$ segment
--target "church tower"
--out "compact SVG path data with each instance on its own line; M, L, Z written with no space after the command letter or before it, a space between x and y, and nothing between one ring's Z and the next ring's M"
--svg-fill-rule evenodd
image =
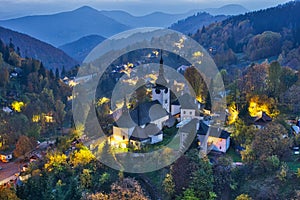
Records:
M157 79L155 83L155 85L152 89L152 100L158 100L162 106L166 111L170 113L170 90L168 87L168 83L164 76L163 60L162 55L162 51L160 52L161 56L160 61L159 74Z

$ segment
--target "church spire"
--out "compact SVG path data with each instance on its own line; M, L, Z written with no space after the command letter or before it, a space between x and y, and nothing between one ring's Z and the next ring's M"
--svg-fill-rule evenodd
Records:
M128 111L127 105L126 96L124 96L124 103L122 109L123 114L124 112Z
M161 56L160 61L160 65L163 65L162 50L160 50L160 54Z
M161 86L166 86L168 84L164 76L164 72L163 61L162 53L163 54L162 50L160 50L161 57L160 60L159 74L157 80L156 79L156 84L163 85Z

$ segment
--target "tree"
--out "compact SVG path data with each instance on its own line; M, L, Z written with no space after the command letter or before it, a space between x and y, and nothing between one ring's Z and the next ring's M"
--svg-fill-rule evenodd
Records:
M16 146L15 150L14 151L14 156L17 157L23 156L27 153L31 151L31 150L35 148L36 144L37 143L26 136L22 135L21 135L18 140Z
M231 175L232 165L233 161L232 161L231 157L223 156L217 160L216 166L215 164L213 168L214 181L214 185L218 185L217 186L214 190L218 196L223 196L221 195L227 192L225 191L230 191L231 188L229 187L232 185L233 181L233 179Z
M55 103L55 107L56 121L60 126L61 127L63 127L63 123L66 113L65 109L65 105L61 100L57 100Z
M83 147L82 149L75 151L73 155L71 157L71 162L74 166L74 167L87 165L88 164L93 160L95 159L95 157L89 149L86 148L88 147Z
M56 80L59 80L60 77L59 70L57 67L55 71L55 76Z
M204 77L203 77L204 75L199 72L194 66L190 67L185 70L184 77L186 78L193 89L198 100L202 103L206 102L205 98L206 99L208 91L206 83Z
M195 194L195 191L192 189L189 188L184 191L183 196L181 199L182 200L198 200L198 199Z
M135 179L131 178L123 178L125 179L116 182L111 185L111 192L109 196L109 199L112 200L116 199L129 200L146 200L148 199L145 195L140 185Z
M65 154L55 153L53 154L51 154L47 155L47 161L44 166L44 167L48 172L55 171L60 172L64 170L66 168L67 164L67 156Z
M162 185L164 189L164 190L172 200L172 197L175 191L175 186L172 175L170 174L166 174L166 176L163 182L163 185Z
M13 188L9 188L2 186L0 186L0 199L6 200L4 199L11 200L19 200L19 199L16 194L16 193Z
M240 194L242 195L237 196L235 200L252 200L252 199L249 195L245 194Z
M200 199L214 199L215 197L215 195L213 191L213 186L214 180L212 168L207 157L203 157L205 158L199 159L199 168L195 171L192 174L192 181L190 185L190 189L193 189L195 192L196 197Z
M4 67L4 68L0 66L1 73L0 74L0 87L4 87L5 88L9 81L9 72L7 68L8 67Z
M269 97L274 97L272 98L278 99L280 92L280 84L281 86L280 79L282 71L282 69L280 65L277 61L273 61L275 62L272 62L269 68L268 83Z
M234 130L231 135L231 136L236 144L237 145L241 145L243 146L250 145L252 142L256 132L259 131L253 126L248 126L240 119L238 119L234 124Z
M273 155L277 155L279 159L286 158L289 154L290 152L289 148L291 144L291 139L287 137L287 132L283 126L277 123L270 123L263 129L258 132L255 136L252 145L252 149L255 155L255 157L261 160L265 160L268 157Z
M65 67L64 65L61 72L61 76L63 79L66 75L66 72Z

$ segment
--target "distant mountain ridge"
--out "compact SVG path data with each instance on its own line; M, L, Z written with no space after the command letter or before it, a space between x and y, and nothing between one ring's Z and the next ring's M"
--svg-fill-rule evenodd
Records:
M134 16L124 11L99 11L88 6L84 6L75 10L49 15L42 15L28 16L14 19L4 20L0 20L0 26L2 26L16 31L24 33L53 45L57 47L74 41L89 35L99 35L106 38L126 30L139 27L168 27L179 20L184 19L198 12L206 11L206 9L200 10L195 10L180 14L171 14L160 12L156 12L142 16ZM228 7L225 6L217 9L211 9L211 13L216 10L220 13L230 14ZM241 6L235 5L230 6L236 8L241 8ZM242 12L246 12L245 7L239 11ZM231 9L235 14L238 10Z
M209 14L204 12L205 13L198 13L183 20L181 20L176 23L172 24L173 25L169 28L180 32L181 32L185 34L191 34L195 33L199 30L199 26L200 27L206 26L212 23L221 21L227 19L227 16L223 15L221 15L213 16Z
M85 6L78 9L72 11L66 12L50 15L44 15L30 16L14 19L8 20L4 20L0 21L0 25L32 36L55 46L59 46L76 40L84 36L95 34L107 37L131 28L114 20L102 14L98 11L88 6Z
M56 68L60 69L64 66L66 70L71 69L79 63L70 57L64 52L48 44L24 34L20 33L1 27L0 28L0 38L3 42L7 44L12 40L12 42L15 46L15 48L19 47L20 49L21 56L26 57L37 59L42 61L45 67L49 69L55 70Z
M101 36L97 35L91 35L80 38L80 39L70 43L61 46L58 48L62 50L65 52L73 58L80 62L82 62L89 52L100 43L105 40L105 38Z

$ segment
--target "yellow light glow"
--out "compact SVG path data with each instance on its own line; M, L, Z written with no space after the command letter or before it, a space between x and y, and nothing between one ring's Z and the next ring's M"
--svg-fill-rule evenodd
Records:
M24 102L13 101L12 104L11 103L13 109L17 112L21 112L22 108L25 106Z
M193 53L193 57L203 57L203 53L199 51Z
M110 100L110 99L106 97L103 97L99 99L97 103L97 106L100 106L104 104L109 102Z
M40 121L40 115L33 115L32 119L33 120L31 121L36 123Z
M275 109L271 110L272 106L273 108L274 100L270 98L261 98L257 95L255 96L254 96L250 99L249 104L248 110L251 117L255 117L260 116L262 112L264 112L268 115L272 117L276 117L279 113L279 111Z
M229 125L232 124L237 121L238 117L239 111L238 111L236 106L235 103L233 103L229 106L228 111L229 109L228 123Z

